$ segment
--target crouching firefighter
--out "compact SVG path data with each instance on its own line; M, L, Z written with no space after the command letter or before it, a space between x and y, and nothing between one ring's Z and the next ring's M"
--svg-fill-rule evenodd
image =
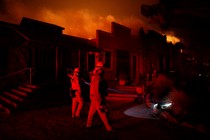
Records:
M91 100L88 116L86 127L89 128L92 126L92 121L94 116L96 112L97 111L106 128L107 131L111 131L112 129L112 128L108 121L107 115L107 111L106 106L105 97L107 94L107 90L108 86L105 79L103 77L104 68L103 70L103 64L102 62L98 62L95 67L95 68L91 77L90 88L90 102Z
M69 74L67 74L69 75L67 76L71 78L70 95L72 99L72 118L76 117L80 118L81 111L83 107L84 102L83 99L81 87L81 78L79 74L80 73L80 69L79 68L75 68L73 72L73 75Z

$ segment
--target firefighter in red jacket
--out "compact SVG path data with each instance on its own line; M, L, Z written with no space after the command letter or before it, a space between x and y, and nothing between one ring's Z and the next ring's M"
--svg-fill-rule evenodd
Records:
M92 126L92 122L94 115L96 112L97 111L105 126L107 131L111 131L112 129L111 125L109 124L106 112L107 112L105 105L105 96L107 95L107 91L106 91L108 87L106 82L104 78L103 77L103 64L102 62L98 62L96 65L95 69L94 69L92 77L91 75L90 90L90 101L91 99L90 107L89 111L88 116L86 127L89 128Z
M79 72L80 72L79 68L75 68L73 74L74 75L69 74L67 75L71 78L71 82L70 95L72 98L72 118L76 117L80 118L80 114L83 107L84 102L83 99L81 91L81 80L79 76Z

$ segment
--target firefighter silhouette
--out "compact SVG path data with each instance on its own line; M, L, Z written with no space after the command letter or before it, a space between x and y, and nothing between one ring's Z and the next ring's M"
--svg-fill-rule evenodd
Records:
M94 72L93 70L93 75L91 76L90 89L90 102L91 100L88 116L86 127L88 128L92 126L92 121L94 116L96 112L97 111L106 128L107 131L111 131L112 129L112 128L108 121L107 115L107 111L106 106L105 97L107 94L107 89L108 87L106 81L103 77L103 72L104 72L103 68L103 64L102 62L98 62L95 67Z

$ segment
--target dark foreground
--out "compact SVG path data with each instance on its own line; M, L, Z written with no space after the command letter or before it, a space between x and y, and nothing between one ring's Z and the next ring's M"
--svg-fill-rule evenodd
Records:
M107 132L102 124L97 114L94 123L94 128L89 129L85 128L86 120L89 106L89 102L86 102L81 119L71 119L71 106L68 102L61 105L45 106L28 110L15 112L9 117L3 118L0 123L0 140L81 140L146 140L176 140L181 139L196 140L200 140L209 139L206 134L201 133L187 128L179 127L164 120L158 119L153 119L137 118L125 115L123 112L129 108L138 104L133 102L121 101L109 100L109 106L112 110L108 114L112 125L115 129L111 132Z

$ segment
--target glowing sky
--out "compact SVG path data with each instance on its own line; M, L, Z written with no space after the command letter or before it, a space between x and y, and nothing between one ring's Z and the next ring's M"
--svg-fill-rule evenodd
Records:
M140 28L143 27L146 29L151 29L153 25L149 23L148 19L142 16L140 12L140 8L142 4L153 4L158 3L158 0L0 0L0 20L9 22L19 24L22 18L22 17L26 17L31 18L58 25L65 28L64 33L76 36L87 38L95 38L96 30L99 29L110 32L111 28L110 23L114 21L123 25L127 26L131 28L133 33L137 33Z

